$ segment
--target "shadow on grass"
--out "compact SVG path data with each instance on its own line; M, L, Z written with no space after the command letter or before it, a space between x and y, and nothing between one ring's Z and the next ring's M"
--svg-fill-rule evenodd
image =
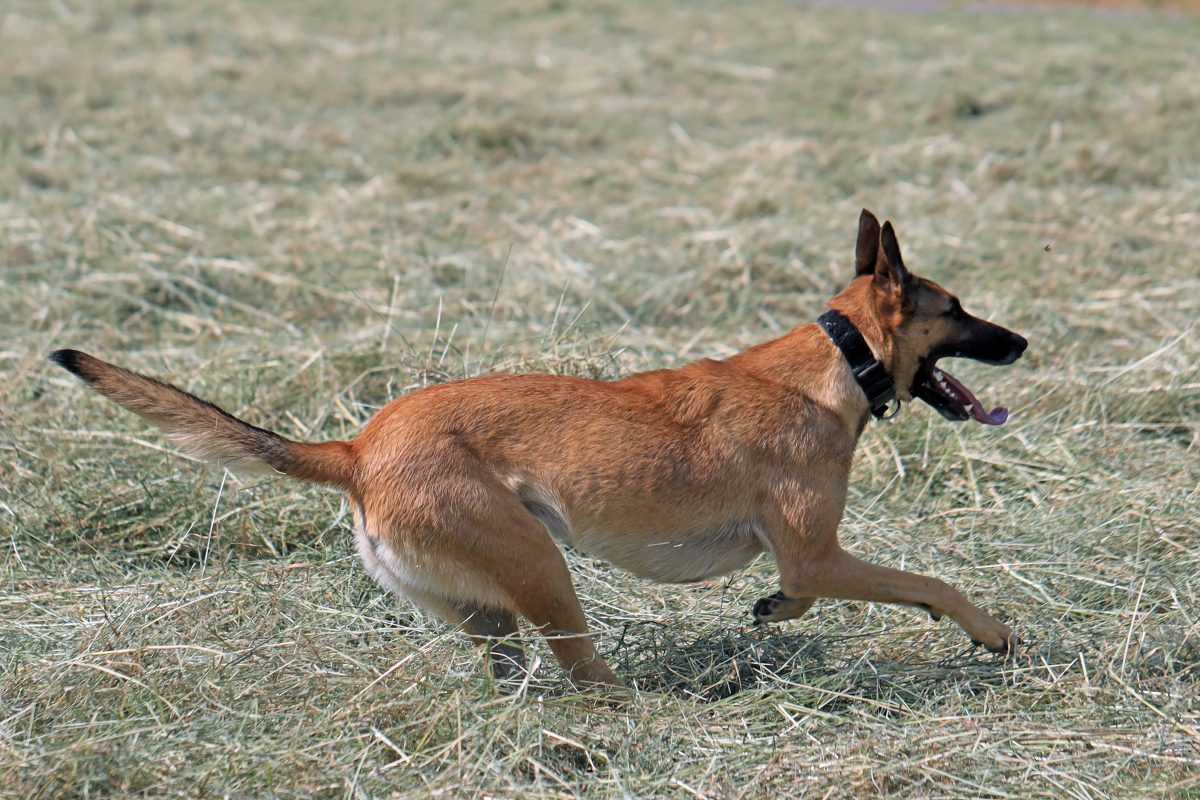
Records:
M642 689L708 703L725 700L745 691L762 690L811 694L827 712L862 701L883 711L924 704L931 693L940 692L952 683L958 693L970 695L1005 685L1005 661L980 651L967 650L933 662L914 648L906 658L882 658L868 652L860 641L864 635L833 637L766 629L746 629L716 632L688 641L680 641L667 626L652 625L655 630L641 632L635 645L625 645L619 640L611 659L618 664L618 673Z

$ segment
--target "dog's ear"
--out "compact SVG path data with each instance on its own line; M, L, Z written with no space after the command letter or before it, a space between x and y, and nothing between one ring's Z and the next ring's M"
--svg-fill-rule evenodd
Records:
M891 222L887 221L883 225L880 232L879 247L880 257L875 266L875 279L877 284L884 285L890 285L903 291L909 286L912 277L903 263L899 245Z
M880 225L876 217L868 210L864 208L861 212L859 223L859 229L856 248L855 263L856 276L860 276L874 273L880 250Z

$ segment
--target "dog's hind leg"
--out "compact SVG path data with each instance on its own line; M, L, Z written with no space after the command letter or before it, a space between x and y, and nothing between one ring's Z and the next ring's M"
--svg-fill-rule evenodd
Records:
M396 569L393 552L381 540L368 531L362 506L356 503L354 511L357 546L365 566L379 584L393 593L409 600L428 613L442 619L451 625L461 627L474 643L487 648L492 675L497 681L506 681L519 677L525 670L524 650L512 640L518 633L517 617L505 609L470 601L456 601L418 585L412 579L411 570Z
M450 613L462 613L461 624L474 641L491 646L493 674L499 679L524 666L523 652L510 642L494 640L512 635L516 629L515 612L527 618L544 637L571 682L581 687L591 685L621 685L595 648L564 558L544 528L531 515L528 524L486 536L469 537L475 542L489 540L495 544L475 579L481 584L492 584L510 607L505 610L473 606L469 603L455 602Z
M503 554L497 553L495 578L500 587L511 599L514 609L529 620L542 633L570 681L578 686L599 685L621 686L620 681L600 656L593 642L564 558L544 528L531 517L532 525L515 541L507 536L501 539Z
M541 632L571 682L577 686L622 684L596 650L564 558L544 524L528 510L519 497L486 468L468 462L459 464L460 474L446 477L445 496L466 499L453 508L452 522L439 538L465 572L460 585L491 585L508 612L524 616Z
M462 624L469 637L477 644L487 648L492 675L498 682L508 682L519 679L525 674L526 669L524 649L515 641L518 630L518 620L509 610L476 608L467 611Z
M594 646L565 561L544 525L526 509L517 496L479 465L443 459L439 496L452 502L437 505L393 510L391 515L368 519L360 528L359 550L376 579L464 629L478 643L509 635L516 627L515 614L525 617L542 633L570 681L577 685L621 685ZM492 649L494 670L498 657L518 663L518 647L502 642Z
M491 673L496 681L504 683L520 679L526 670L524 649L517 643L518 621L514 614L504 609L487 607L466 602L456 602L408 586L404 592L407 597L428 612L463 630L474 644L486 649Z

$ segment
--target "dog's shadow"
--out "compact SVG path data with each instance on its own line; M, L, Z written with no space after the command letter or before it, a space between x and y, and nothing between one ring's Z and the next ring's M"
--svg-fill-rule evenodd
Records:
M932 688L953 684L957 692L967 694L994 689L1004 684L1002 663L971 651L934 662L914 652L904 660L865 656L859 636L850 640L761 628L747 628L708 632L688 641L667 626L652 625L634 635L627 628L607 658L618 667L616 671L642 690L685 698L692 702L710 703L725 700L745 691L801 690L820 699L825 710L863 701L884 712L922 702Z
M745 690L778 685L780 678L825 667L827 660L820 638L801 634L761 635L756 631L728 630L708 633L691 640L680 641L670 628L662 628L647 636L643 633L634 647L618 647L612 657L620 666L618 671L643 690L685 697L693 701L712 702L726 699Z

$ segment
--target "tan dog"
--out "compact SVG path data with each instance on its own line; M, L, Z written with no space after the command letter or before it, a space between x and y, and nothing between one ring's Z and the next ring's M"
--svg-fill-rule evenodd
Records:
M522 651L509 640L523 616L544 634L567 675L576 684L620 684L594 646L557 539L648 578L668 582L697 581L729 573L768 549L778 563L782 591L757 603L752 613L760 623L801 617L819 597L885 602L924 608L935 620L947 614L975 641L994 651L1007 651L1014 634L940 580L864 563L840 549L837 537L855 445L872 411L881 416L891 388L900 402L919 396L949 418L999 424L1008 415L1002 408L986 413L965 386L934 367L938 357L959 356L1004 365L1017 360L1028 344L1016 333L967 315L952 294L905 269L893 228L864 210L859 224L855 279L833 299L820 324L809 324L722 361L704 360L676 369L637 374L612 382L548 375L489 375L425 388L387 404L351 442L299 443L250 425L179 389L72 350L58 350L51 358L109 398L163 428L185 451L233 469L257 467L345 489L355 511L358 550L375 580L491 646L493 670L505 676L522 665Z

